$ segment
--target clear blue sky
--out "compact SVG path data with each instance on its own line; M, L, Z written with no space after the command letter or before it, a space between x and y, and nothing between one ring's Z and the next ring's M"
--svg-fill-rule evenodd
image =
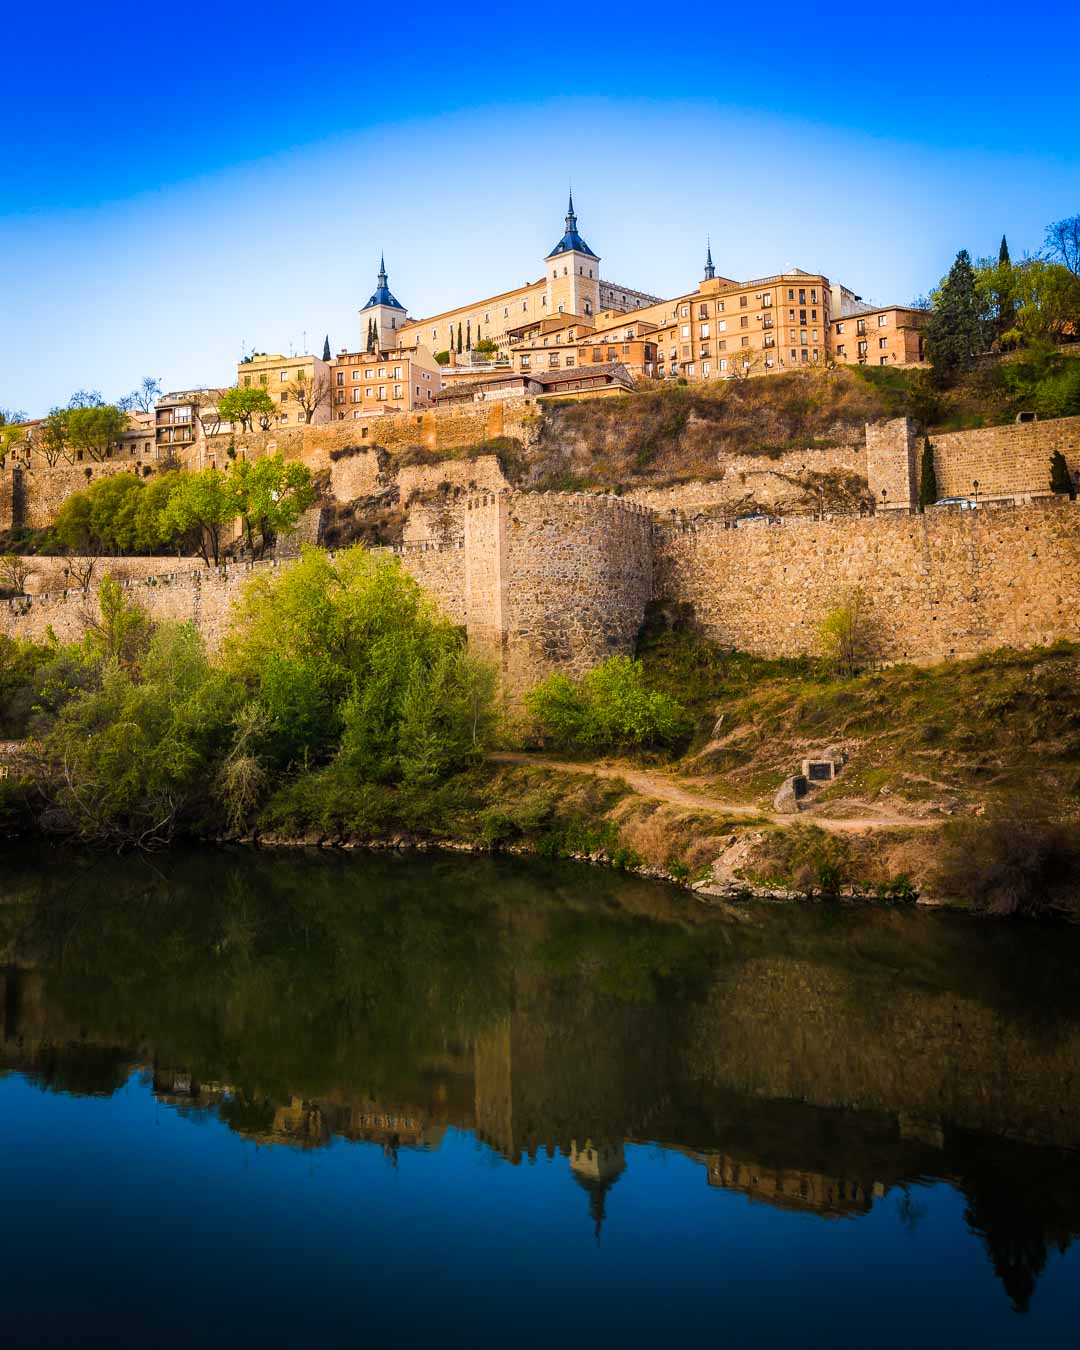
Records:
M149 373L170 387L231 381L241 344L282 351L359 342L358 310L372 289L380 248L385 248L393 291L417 316L540 276L540 260L561 233L567 181L572 178L582 231L612 279L667 296L696 284L708 233L719 272L741 278L770 273L789 263L826 273L871 299L907 301L936 282L960 246L985 255L1007 234L1015 257L1040 245L1045 223L1080 211L1080 148L1070 108L1076 96L1080 9L956 4L631 7L505 7L492 11L489 32L477 6L231 7L227 6L22 5L5 18L5 133L0 151L0 403L39 415L83 386L116 398Z

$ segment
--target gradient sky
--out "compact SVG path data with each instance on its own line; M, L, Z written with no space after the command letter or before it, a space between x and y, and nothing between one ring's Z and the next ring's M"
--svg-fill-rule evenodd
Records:
M960 246L986 255L1006 232L1015 258L1040 246L1047 222L1080 211L1080 149L1070 107L1076 93L1080 6L1027 13L998 4L696 6L506 7L486 12L474 6L370 5L317 9L268 1L254 10L202 3L152 9L137 4L71 5L62 2L5 16L5 135L0 146L0 404L40 415L83 386L115 399L149 373L169 388L232 382L241 348L288 352L360 342L358 310L370 293L383 247L394 292L416 317L539 278L543 256L561 235L567 183L572 179L581 229L610 279L669 297L699 280L707 234L719 272L742 279L796 265L841 280L869 300L906 302L935 284Z

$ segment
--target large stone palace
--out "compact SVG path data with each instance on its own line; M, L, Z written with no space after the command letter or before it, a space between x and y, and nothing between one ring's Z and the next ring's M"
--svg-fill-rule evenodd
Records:
M374 291L359 312L360 342L332 357L328 341L321 356L261 355L244 359L238 369L238 384L266 386L275 400L278 425L360 419L371 413L410 411L453 400L501 398L529 391L547 396L624 390L640 379L699 381L743 378L831 362L905 366L922 362L925 311L902 305L870 306L848 288L819 273L792 268L774 275L741 281L718 275L707 243L703 276L694 288L667 300L602 276L601 258L581 235L571 194L561 236L543 261L543 276L518 288L465 302L449 310L414 319L390 288L385 258L381 257ZM289 396L298 383L322 392L313 411Z

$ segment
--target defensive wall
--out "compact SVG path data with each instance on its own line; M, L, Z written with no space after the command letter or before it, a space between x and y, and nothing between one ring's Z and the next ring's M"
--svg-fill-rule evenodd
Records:
M974 512L940 507L920 515L895 512L820 521L804 517L731 529L721 521L683 528L658 527L656 540L657 594L671 601L688 602L706 635L723 644L771 656L815 653L821 620L858 588L864 597L866 622L875 648L883 660L933 661L969 655L994 646L1046 644L1060 638L1080 640L1080 505L1061 498L1023 505L987 505Z
M704 485L687 484L647 503L625 497L510 492L494 457L409 466L388 479L376 451L362 448L330 460L334 440L354 431L346 424L303 429L324 439L329 464L353 464L354 487L368 481L381 490L396 482L400 499L430 513L412 523L405 544L393 552L478 648L496 660L513 695L553 668L580 672L609 654L630 651L650 598L689 604L706 634L725 644L769 655L813 653L823 617L858 587L879 655L885 660L934 661L1007 644L1022 646L1080 636L1080 505L1049 494L1049 454L1060 448L1072 470L1080 470L1080 417L938 437L939 482L949 495L972 495L964 482L979 480L980 509L930 508L923 516L911 512L920 442L904 419L867 428L866 471L879 505L876 515L791 516L778 522L684 524L690 503L705 501ZM280 561L207 569L191 559L99 559L93 585L109 572L124 578L154 617L190 620L214 647L220 640L232 601L253 569L282 565ZM63 587L80 571L69 559L31 559L30 596L0 604L0 631L42 639L50 626L62 640L81 633L89 596ZM317 512L305 524L308 540L317 537ZM413 538L421 522L429 536Z
M1080 505L1060 497L1021 505L989 504L974 512L935 507L922 515L895 512L821 519L803 517L731 527L720 520L687 527L658 522L649 508L608 496L503 493L476 493L465 503L463 536L388 549L456 624L466 627L472 646L498 663L507 691L514 696L553 669L580 673L609 655L631 651L650 599L688 604L706 635L725 645L766 655L813 654L823 617L859 589L868 631L880 659L926 662L970 655L987 648L1080 638ZM289 564L278 560L211 569L157 559L119 560L132 594L155 618L191 621L213 649L220 642L233 601L250 575ZM97 586L111 564L100 559L91 591L67 590L1 602L0 628L11 635L42 640L51 628L62 641L80 637Z
M500 471L475 460L453 459L453 452L502 436L520 441L526 458L538 439L542 409L534 398L521 397L493 402L475 402L416 412L208 437L178 452L182 467L226 466L229 449L250 459L278 453L329 476L329 497L344 504L373 495L396 482L404 502L418 487L409 475L431 470L456 487L502 489L506 484ZM716 471L708 480L661 487L635 486L624 495L657 511L697 512L752 503L754 507L778 511L838 509L825 479L840 476L863 481L878 509L908 509L917 503L922 440L906 418L867 425L863 443L783 452L718 456ZM937 480L941 496L1011 497L1049 493L1051 455L1060 449L1075 480L1080 473L1080 416L935 435L933 442ZM48 465L38 451L10 455L0 469L0 531L19 525L39 528L50 524L64 499L99 477L127 471L146 476L164 468L155 448L149 455L91 463ZM399 465L398 458L407 451L446 456L435 464Z

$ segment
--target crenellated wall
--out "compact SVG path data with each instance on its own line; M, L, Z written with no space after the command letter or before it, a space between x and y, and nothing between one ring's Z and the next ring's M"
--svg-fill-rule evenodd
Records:
M465 524L466 596L470 642L498 662L506 690L513 698L552 669L566 669L578 675L609 656L631 652L652 592L652 512L645 507L616 498L582 494L491 493L478 495L468 501Z

